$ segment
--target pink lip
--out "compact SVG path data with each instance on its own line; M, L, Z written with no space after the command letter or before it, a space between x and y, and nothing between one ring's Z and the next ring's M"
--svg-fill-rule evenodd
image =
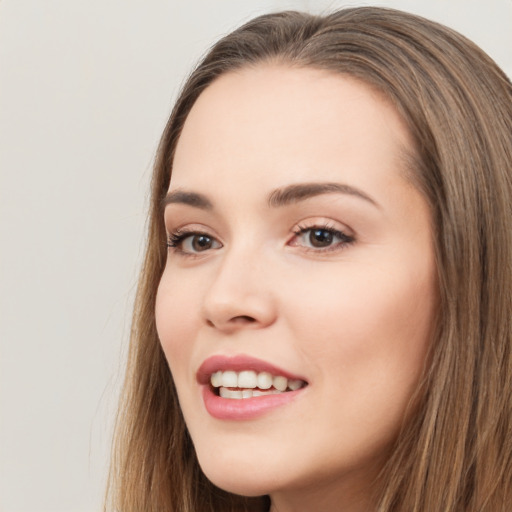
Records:
M268 372L274 375L284 376L290 379L304 379L266 362L246 355L239 355L232 357L222 356L212 356L204 361L197 373L197 381L201 386L203 402L208 413L214 418L224 420L248 420L257 418L274 409L289 403L305 390L305 387L295 391L289 391L278 394L242 399L226 399L216 395L210 385L210 375L217 371L225 371L230 370L234 371L251 370L258 372Z

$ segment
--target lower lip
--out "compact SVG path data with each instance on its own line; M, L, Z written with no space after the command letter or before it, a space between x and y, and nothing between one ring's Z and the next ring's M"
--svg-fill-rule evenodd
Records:
M302 392L304 388L294 391L290 391L277 394L241 399L232 399L222 398L214 393L212 389L209 385L203 385L202 390L203 400L207 411L213 418L224 420L248 420L257 418L276 408L283 406L291 402Z

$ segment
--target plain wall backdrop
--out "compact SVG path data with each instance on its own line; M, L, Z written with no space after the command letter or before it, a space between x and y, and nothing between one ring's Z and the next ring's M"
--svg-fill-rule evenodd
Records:
M0 0L0 512L80 512L101 510L112 427L129 332L130 311L144 240L145 211L152 163L158 140L182 81L212 41L258 13L293 8L317 12L343 6L365 5L369 2L248 0ZM372 3L411 11L447 24L473 39L512 76L512 0L392 0Z

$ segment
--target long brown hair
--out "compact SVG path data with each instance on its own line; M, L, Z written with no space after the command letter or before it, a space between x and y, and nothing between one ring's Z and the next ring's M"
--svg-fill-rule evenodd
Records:
M167 258L161 201L169 186L175 148L185 121L196 99L218 76L236 69L272 61L294 66L318 68L353 76L380 90L392 101L408 126L416 146L416 156L409 162L410 178L431 205L439 285L439 311L430 362L419 395L419 407L403 429L382 475L377 510L409 512L506 512L512 507L512 139L512 84L491 59L472 43L448 28L416 16L394 10L368 7L345 9L323 17L294 12L268 14L251 21L216 43L186 82L161 139L154 170L146 254L135 304L128 368L116 431L108 501L119 512L188 512L266 510L267 498L242 498L217 489L202 475L179 406L172 378L157 336L154 314L156 290Z

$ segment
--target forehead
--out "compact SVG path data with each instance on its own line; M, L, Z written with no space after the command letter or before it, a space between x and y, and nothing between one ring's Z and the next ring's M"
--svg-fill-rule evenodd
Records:
M238 169L238 179L244 180L257 173L259 183L271 178L274 186L282 186L290 182L310 180L312 173L323 173L324 179L339 179L341 169L347 179L363 180L361 169L370 167L366 157L371 154L374 159L386 159L395 170L404 166L399 157L412 146L406 126L390 102L379 92L364 83L349 76L321 70L273 64L264 64L224 74L213 83L199 96L186 121L176 149L170 188L181 186L198 186L213 172L217 181L222 181L225 173Z

